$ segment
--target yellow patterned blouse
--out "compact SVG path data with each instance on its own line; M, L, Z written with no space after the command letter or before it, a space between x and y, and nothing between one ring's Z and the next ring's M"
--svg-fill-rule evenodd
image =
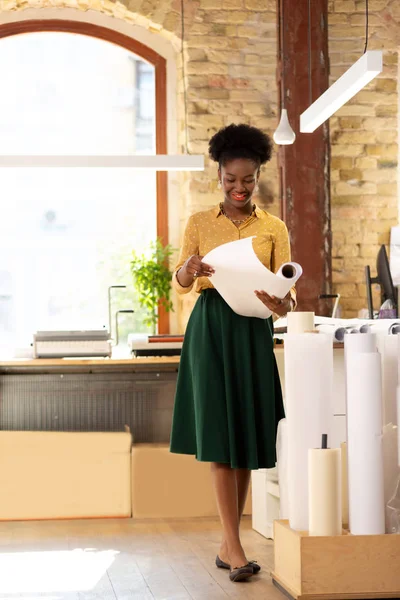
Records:
M173 285L180 294L189 293L195 284L195 291L199 293L205 288L213 288L212 279L204 277L194 280L190 286L185 287L180 285L176 275L187 259L193 255L203 256L213 249L223 244L252 236L256 236L253 242L254 251L262 263L271 271L276 272L283 263L290 261L291 257L289 237L285 222L261 209L256 207L250 219L246 220L242 225L237 226L224 215L219 205L209 210L197 213L190 217L185 231L183 243L173 278ZM294 303L296 298L294 287L291 292Z

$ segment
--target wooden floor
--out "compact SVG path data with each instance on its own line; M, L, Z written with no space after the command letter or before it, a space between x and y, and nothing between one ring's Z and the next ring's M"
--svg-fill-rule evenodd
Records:
M264 538L251 529L251 521L248 517L243 523L242 539L248 558L258 560L263 569L260 574L243 583L231 583L227 571L215 567L214 560L219 548L220 528L217 520L209 519L164 521L98 520L0 523L0 600L219 600L230 598L245 600L283 600L283 596L273 587L269 574L272 568L273 552L272 542Z

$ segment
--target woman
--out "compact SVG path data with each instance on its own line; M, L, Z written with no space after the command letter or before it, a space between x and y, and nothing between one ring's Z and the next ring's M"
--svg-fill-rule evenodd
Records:
M173 279L178 293L187 293L194 287L200 295L189 320L181 356L171 436L171 452L195 455L198 460L211 462L212 475L224 537L216 561L218 567L230 569L230 580L237 581L248 578L261 568L254 562L249 563L240 541L239 526L247 495L251 469L274 468L276 459L275 449L277 424L284 414L280 384L273 351L273 320L243 317L235 314L212 286L213 267L202 262L203 255L219 245L246 237L255 236L254 250L265 266L276 273L281 264L290 260L289 238L285 224L279 219L253 205L252 195L257 189L261 166L271 159L272 144L270 138L258 129L247 125L231 125L214 134L209 144L210 157L218 163L218 187L222 189L223 200L219 206L192 216L188 222L178 264ZM277 315L282 316L292 309L295 298L293 290L282 301L261 290L254 290L258 299Z

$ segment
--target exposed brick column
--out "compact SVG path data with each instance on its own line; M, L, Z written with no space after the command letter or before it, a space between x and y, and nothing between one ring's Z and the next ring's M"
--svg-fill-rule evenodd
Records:
M332 303L318 301L319 294L331 292L331 232L330 228L329 137L328 122L311 134L299 134L299 115L309 106L308 45L308 2L294 2L290 0L278 0L279 49L278 54L278 81L280 81L283 67L286 95L286 106L291 124L297 135L294 145L279 147L279 161L281 172L281 199L282 215L290 231L293 259L303 266L304 274L298 284L299 310L314 310L322 314L328 314ZM328 35L327 26L328 0L312 1L312 101L327 89L329 81ZM284 17L284 28L282 24L282 13Z

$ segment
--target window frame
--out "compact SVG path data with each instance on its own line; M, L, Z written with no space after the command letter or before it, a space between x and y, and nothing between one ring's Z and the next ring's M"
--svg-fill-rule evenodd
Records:
M115 44L135 54L152 65L155 70L155 102L156 154L167 154L167 84L166 59L144 44L131 37L109 28L85 22L59 19L32 19L3 24L0 25L0 39L15 35L21 35L26 33L49 32L58 32L84 35ZM156 171L156 193L157 235L165 246L169 242L168 221L168 173L164 171ZM166 334L170 332L169 315L161 304L159 310L159 333Z

